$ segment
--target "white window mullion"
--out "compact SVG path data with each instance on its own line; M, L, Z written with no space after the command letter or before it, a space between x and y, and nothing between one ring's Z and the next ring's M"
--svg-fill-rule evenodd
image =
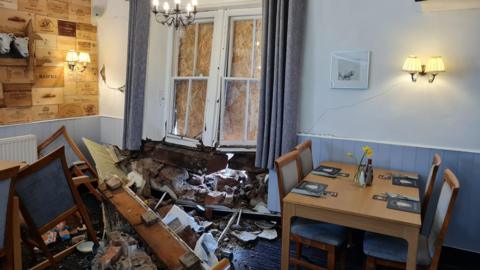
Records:
M189 82L188 86L187 99L185 112L186 116L185 114L184 132L184 136L187 136L188 132L188 127L190 107L191 100L192 84L192 79L190 79Z
M245 114L244 121L244 125L243 140L245 143L248 139L248 120L250 101L249 103L250 97L250 82L248 79L247 83L246 92L245 105L245 109L244 116Z
M255 51L256 45L256 21L258 20L253 20L252 40L253 44L252 42L251 60L251 76L253 79L255 72L255 57L256 49Z
M198 55L198 51L199 33L199 24L195 24L195 35L194 46L194 50L193 65L192 76L196 76L196 67Z

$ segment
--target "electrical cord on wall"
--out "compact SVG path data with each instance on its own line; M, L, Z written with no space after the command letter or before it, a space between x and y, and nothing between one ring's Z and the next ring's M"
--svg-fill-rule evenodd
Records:
M394 90L397 85L401 82L397 82L392 85L386 90L377 94L360 100L349 104L343 105L327 108L314 120L312 126L306 130L301 132L301 133L311 135L324 135L330 137L337 137L336 135L332 134L313 134L312 132L320 120L328 113L332 111L334 111L351 108L356 106L373 100L379 97L387 94L393 90Z
M124 93L126 88L126 84L122 85L124 86L117 87L113 87L109 85L106 79L106 70L105 65L103 65L100 71L100 74L103 81L107 88L112 90L116 90L121 92Z

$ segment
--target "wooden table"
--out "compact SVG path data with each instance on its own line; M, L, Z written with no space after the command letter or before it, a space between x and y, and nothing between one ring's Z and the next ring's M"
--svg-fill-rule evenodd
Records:
M387 208L385 201L374 200L371 196L388 192L397 193L419 198L419 190L415 188L392 185L391 180L380 179L378 175L386 175L400 172L374 168L374 180L372 186L364 188L353 182L353 177L356 170L356 166L349 164L330 162L322 162L323 165L341 168L343 173L350 173L349 177L328 178L311 174L307 175L304 180L324 183L328 185L326 190L339 193L337 197L320 198L291 193L287 194L283 200L282 256L281 269L287 270L289 266L289 261L291 218L296 216L330 223L372 232L388 235L405 239L408 243L407 269L411 270L416 269L417 244L421 225L421 215ZM407 175L412 175L412 173L401 173Z

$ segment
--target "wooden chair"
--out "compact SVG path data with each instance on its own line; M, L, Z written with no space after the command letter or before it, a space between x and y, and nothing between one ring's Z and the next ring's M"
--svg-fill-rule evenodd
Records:
M19 166L9 168L0 171L0 269L21 269L21 266L15 265L14 246L14 241L20 241L20 239L14 239L13 235L14 227L13 217L14 213L14 205L13 196L14 192L13 185L13 177L18 173Z
M291 224L291 228L290 239L296 243L296 257L289 257L289 262L295 265L298 270L299 266L315 270L326 269L331 270L335 269L336 252L336 248L344 245L347 238L347 229L341 226L300 218L295 218ZM275 162L275 167L278 179L279 190L280 198L283 199L298 183L302 179L301 174L301 167L298 150L295 150L278 158ZM327 268L321 267L306 261L302 259L302 249L304 245L316 248L327 252ZM283 203L281 207L283 213Z
M52 135L43 142L37 146L39 158L46 156L59 147L64 145L65 149L66 160L73 177L84 176L74 181L76 186L85 185L88 189L100 202L101 196L93 185L94 183L98 184L98 176L94 168L80 150L76 143L74 141L69 135L64 125Z
M447 169L444 174L442 187L430 233L426 236L420 234L418 245L417 260L417 269L437 270L442 247L452 215L455 202L459 188L459 183L456 177L451 170ZM366 233L364 241L364 252L367 256L366 265L366 269L375 269L376 265L391 267L401 269L405 269L405 264L407 256L408 246L407 242L403 239L372 233Z
M425 187L424 197L423 198L421 207L422 223L423 224L429 201L430 201L431 196L438 171L442 161L440 156L438 154L434 154L433 161L432 159L432 164L427 180Z
M308 140L296 146L295 149L299 152L299 156L301 167L301 174L302 178L309 174L314 168L313 164L312 145L312 141Z
M32 238L36 245L45 255L47 259L31 269L44 269L50 266L56 269L59 261L73 252L79 243L70 247L59 253L52 255L42 239L41 235L53 228L59 223L68 217L79 213L86 227L89 238L96 244L98 244L97 238L86 209L77 190L68 168L65 156L65 147L62 146L33 164L19 173L14 179L15 191L20 200L20 208Z

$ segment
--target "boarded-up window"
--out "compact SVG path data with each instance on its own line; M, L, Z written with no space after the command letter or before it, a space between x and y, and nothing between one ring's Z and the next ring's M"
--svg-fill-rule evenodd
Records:
M258 113L260 92L259 91L259 79L261 75L261 47L262 23L260 18L232 18L230 22L229 54L228 62L227 75L224 79L222 95L223 95L223 107L222 122L220 136L222 143L232 145L254 144L256 140L258 121Z
M180 27L176 33L177 46L176 61L176 69L174 79L174 92L173 101L174 105L173 116L173 124L171 127L171 134L194 139L201 139L205 124L204 115L211 55L213 34L213 22L202 22L184 27Z

